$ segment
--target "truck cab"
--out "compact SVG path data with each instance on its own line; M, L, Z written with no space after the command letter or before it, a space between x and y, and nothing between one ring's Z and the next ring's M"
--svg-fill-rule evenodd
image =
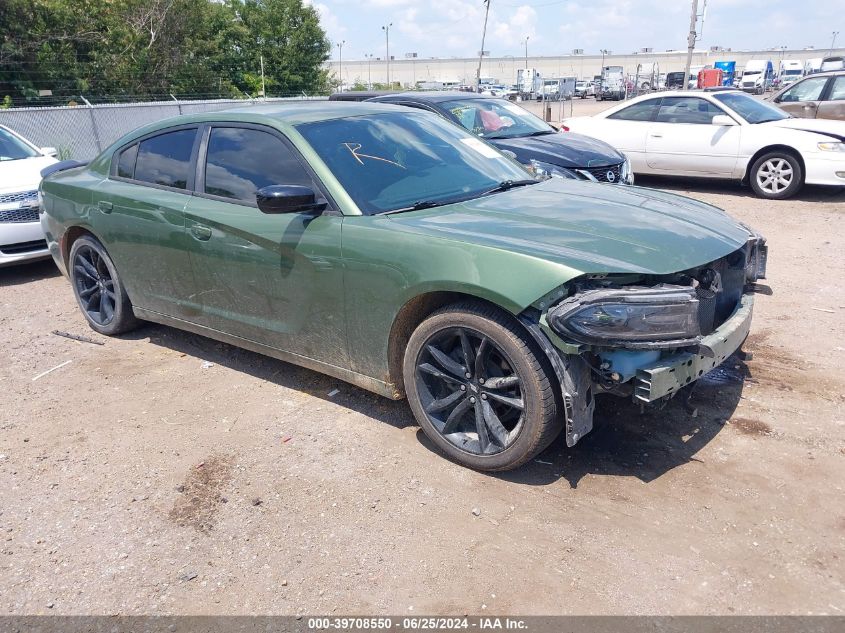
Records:
M774 67L771 60L751 60L746 64L740 86L743 91L759 95L761 95L771 88L774 78Z
M803 76L803 66L801 62L797 60L783 60L780 64L778 74L778 86L783 87L794 83Z

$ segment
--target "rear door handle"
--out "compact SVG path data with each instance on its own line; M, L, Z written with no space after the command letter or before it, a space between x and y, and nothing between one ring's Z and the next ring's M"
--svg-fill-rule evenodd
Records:
M195 224L192 225L190 230L193 236L197 239L202 241L206 241L210 239L212 235L212 230L208 227L203 225Z
M110 213L113 209L113 203L108 201L98 201L98 208L104 213Z

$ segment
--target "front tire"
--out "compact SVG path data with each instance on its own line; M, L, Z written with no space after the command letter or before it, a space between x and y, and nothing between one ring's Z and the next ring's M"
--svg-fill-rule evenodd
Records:
M541 352L513 318L493 307L475 303L462 303L441 309L421 323L410 338L404 357L403 375L410 406L426 435L447 455L464 466L483 471L501 471L515 468L527 462L550 444L562 429L551 370Z
M138 326L138 321L134 315L130 301L112 260L101 243L93 237L85 235L80 237L74 241L70 253L68 270L74 293L78 304L90 327L99 333L110 336L124 333Z
M788 198L796 194L803 186L803 172L800 161L793 154L782 151L775 151L766 154L757 159L752 166L749 175L749 182L755 194L762 198L780 200Z

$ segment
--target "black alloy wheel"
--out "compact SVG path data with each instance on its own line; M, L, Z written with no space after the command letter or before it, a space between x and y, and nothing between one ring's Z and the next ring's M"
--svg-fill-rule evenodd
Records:
M91 236L86 235L78 238L73 243L68 261L68 270L75 296L82 311L92 329L106 335L114 335L123 333L135 327L138 321L134 315L131 303L121 282L114 264L102 244Z
M440 450L462 465L485 471L501 471L515 468L525 463L549 445L563 427L559 414L559 389L550 363L522 325L511 315L492 305L470 301L446 306L426 318L411 335L406 348L403 366L403 379L410 406L424 432Z
M476 455L487 455L500 452L510 446L521 430L525 405L522 396L522 382L503 352L485 334L466 328L450 328L433 335L422 349L417 362L416 387L428 419L441 435L458 448Z

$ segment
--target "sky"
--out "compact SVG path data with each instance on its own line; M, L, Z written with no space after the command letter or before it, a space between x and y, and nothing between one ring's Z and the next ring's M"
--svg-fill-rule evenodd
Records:
M580 48L587 54L597 54L602 49L625 54L651 46L655 51L686 49L692 0L490 0L491 4L485 48L492 56L525 55L524 41L528 36L528 55L562 55ZM305 0L317 9L332 44L332 60L338 59L338 42L343 42L343 59L363 59L367 53L384 58L385 38L381 27L390 23L390 53L398 59L413 51L420 57L473 57L480 50L484 11L484 0ZM840 31L836 46L845 46L845 0L708 0L703 29L697 48L720 46L741 50L767 49L784 46L799 49L810 46L826 51L830 45L833 31Z

